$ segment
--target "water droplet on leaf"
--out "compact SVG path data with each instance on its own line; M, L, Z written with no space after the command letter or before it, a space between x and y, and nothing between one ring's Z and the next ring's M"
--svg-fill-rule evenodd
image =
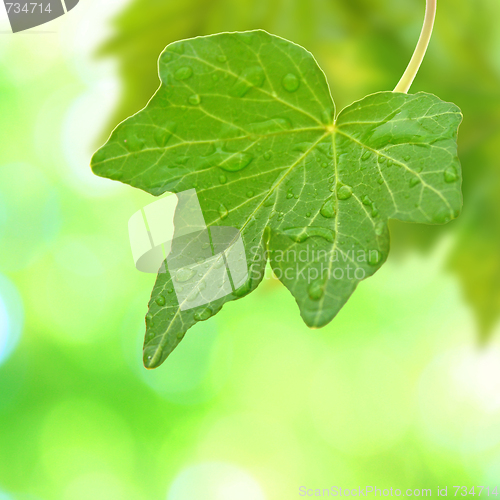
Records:
M185 80L191 77L193 73L193 69L189 66L185 66L180 68L175 72L174 76L176 80L180 81Z
M288 228L283 231L286 235L294 241L300 243L308 239L308 238L317 236L322 238L329 242L333 243L335 238L335 232L331 229L319 227L291 227L293 228Z
M156 143L159 147L165 147L175 131L176 125L175 123L168 123L166 128L162 128L157 130L154 135L154 139Z
M324 295L325 284L322 279L320 279L313 281L308 287L308 294L311 300L317 301L321 299Z
M457 172L454 166L450 166L445 170L444 174L445 182L448 183L452 183L458 180L458 176Z
M199 95L197 94L193 94L188 98L188 102L192 105L198 105L201 103L201 99Z
M352 195L352 188L347 185L343 185L339 187L337 191L337 195L338 199L343 200L349 199Z
M327 218L332 218L336 215L335 201L334 197L329 197L324 203L320 211L321 215Z
M368 263L372 266L375 266L379 264L382 259L382 254L377 250L370 250L369 253Z
M221 219L225 219L228 215L228 211L226 207L222 204L220 204L218 210L219 214Z
M274 190L264 201L263 203L264 207L269 207L274 205L276 198L276 190Z
M289 73L283 77L282 82L283 87L289 92L294 92L299 88L300 82L298 78L295 74L291 73Z
M127 150L131 152L137 152L143 149L144 147L144 141L135 135L129 134L125 140L124 138L124 143Z
M265 74L263 69L259 66L253 66L244 70L229 92L230 95L234 97L243 97L248 91L254 87L260 87L263 83L265 79Z
M177 270L175 278L176 281L181 283L189 280L196 274L195 271L189 268L181 268Z
M209 307L207 307L200 310L194 314L194 319L197 321L204 321L208 319L212 316L213 312L212 311Z
M247 153L234 153L229 156L225 161L221 162L220 167L224 170L234 172L239 171L243 169L250 164L253 159L253 156Z
M166 301L164 296L163 295L159 295L156 299L155 301L158 306L164 306Z

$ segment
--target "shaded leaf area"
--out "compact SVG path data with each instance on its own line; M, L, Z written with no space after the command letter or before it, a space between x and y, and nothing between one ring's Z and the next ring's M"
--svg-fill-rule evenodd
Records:
M172 280L185 281L186 268L179 275L160 274L152 294L148 319L144 361L147 367L156 367L168 356L190 326L217 313L224 303L250 293L262 279L267 257L276 275L294 296L307 326L324 327L337 314L361 280L373 274L387 258L389 243L387 220L443 225L458 216L461 206L461 174L456 142L461 113L456 106L427 93L412 95L386 92L371 95L339 112L337 118L326 78L311 54L299 46L261 30L196 38L170 44L160 56L159 69L162 85L145 109L116 127L108 143L93 156L92 165L94 173L135 186L154 195L196 189L207 226L230 226L238 229L243 239L250 276L247 282L228 295L198 307L186 308L172 292ZM209 280L211 269L203 276Z
M415 45L423 16L423 2L419 0L406 1L320 0L293 3L282 0L250 0L239 2L199 0L135 0L115 19L115 33L101 49L101 55L116 58L123 81L123 96L105 135L115 124L143 107L157 87L157 77L150 69L165 46L175 40L224 31L237 31L261 28L299 43L314 53L327 76L337 102L342 107L364 95L383 89L392 89L399 79ZM461 129L460 154L464 176L465 217L449 225L446 230L457 234L449 265L462 284L465 296L475 311L483 336L488 336L500 315L500 281L497 255L500 250L500 232L491 228L500 228L500 215L496 201L500 196L499 162L496 144L500 135L500 68L497 55L500 50L497 21L500 16L500 5L496 0L458 1L440 3L434 36L412 91L428 90L459 105L466 117ZM393 255L405 255L408 249L430 249L444 231L427 225L402 224L394 221L391 225Z

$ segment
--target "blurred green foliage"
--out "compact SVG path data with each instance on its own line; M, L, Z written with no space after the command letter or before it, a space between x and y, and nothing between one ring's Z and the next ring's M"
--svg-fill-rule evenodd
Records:
M460 105L465 115L460 141L465 180L465 211L436 245L443 230L399 224L392 231L394 254L377 274L363 283L335 320L323 329L311 331L303 324L291 295L273 279L267 279L245 300L230 304L214 320L196 325L160 370L144 371L141 358L145 312L154 277L135 271L128 241L127 218L155 198L135 189L95 177L88 168L97 130L110 118L105 107L116 91L98 61L86 52L104 4L101 0L86 0L43 34L0 34L0 500L217 500L213 487L237 500L234 484L245 484L246 500L298 499L298 487L376 485L381 488L431 488L456 485L497 485L500 474L500 341L498 334L481 350L475 346L475 322L454 274L442 271L451 265L467 280L471 299L495 321L498 296L498 166L500 42L498 1L441 0L436 32L427 58L412 91L427 90ZM195 19L205 32L258 26L304 44L327 70L339 107L370 92L393 87L406 66L421 26L424 0L299 2L150 2L142 3L144 12L128 3L121 17L130 34L116 27L114 54L130 76L123 79L123 103L108 125L141 108L157 84L154 68L160 50L171 40L197 34ZM124 59L119 56L143 41L157 46ZM153 5L180 13L163 19ZM430 248L426 255L408 251L417 245ZM132 76L138 92L130 90Z
M123 81L123 96L106 133L119 122L143 107L159 84L156 68L158 56L166 45L176 40L225 31L238 31L261 28L300 44L313 53L326 73L338 110L372 92L392 89L405 69L417 40L423 17L424 0L370 0L247 0L235 3L229 0L134 0L115 20L115 33L100 50L100 55L117 58ZM500 4L495 0L459 1L440 1L434 37L423 65L410 92L427 91L458 104L465 116L459 138L459 150L464 172L464 214L449 230L454 232L455 238L449 266L461 281L465 296L476 312L481 338L489 335L500 314L500 231L491 231L491 227L500 227L500 209L497 200L500 195L500 157L495 147L500 133L500 46L497 23L500 16ZM416 247L427 248L442 234L440 229L397 223L392 223L393 246L402 251Z

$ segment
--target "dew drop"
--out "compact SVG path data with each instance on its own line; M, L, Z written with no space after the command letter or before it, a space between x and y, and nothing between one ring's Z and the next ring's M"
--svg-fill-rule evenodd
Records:
M311 143L305 142L304 142L296 144L293 148L293 151L297 151L302 153L306 153L311 147L312 146Z
M322 168L326 168L328 167L328 163L326 162L324 162L321 164Z
M405 160L403 161L409 161L411 157L409 156L411 155L405 155L403 159Z
M145 320L146 318L146 325L149 326L153 326L153 318L152 314L148 312L146 315Z
M444 178L446 183L452 183L457 181L458 177L458 176L457 172L454 166L450 166L445 170L444 174Z
M167 63L171 61L172 59L172 54L169 52L165 51L161 56L162 62Z
M207 307L200 310L194 314L194 319L197 321L204 321L208 319L212 316L213 312L212 311L209 307Z
M384 183L384 179L381 177L380 176L377 180L377 182L380 186L381 185Z
M156 144L160 147L165 147L175 131L176 125L175 123L169 123L165 128L161 128L156 131L154 137Z
M158 366L161 362L162 355L162 351L160 347L156 346L151 346L144 349L143 356L144 365L148 368L154 368Z
M175 278L176 281L182 283L187 281L191 279L196 273L195 271L189 268L181 268L177 270Z
M136 136L131 134L132 135L128 135L124 142L126 149L131 152L137 152L143 149L144 147L144 141Z
M282 84L285 90L289 92L294 92L299 88L300 82L297 76L296 75L292 73L288 73L288 74L284 76L282 80Z
M410 187L414 187L422 182L421 181L418 177L414 177L410 179L409 184Z
M193 69L189 66L183 66L176 71L174 75L175 79L179 81L185 80L191 77L193 73Z
M288 120L284 118L273 118L273 119L257 122L249 125L249 130L254 133L262 135L280 132L292 129L292 123Z
M164 306L166 301L164 296L163 295L159 295L156 299L155 301L158 306Z
M227 57L224 55L218 55L217 58L218 62L223 63L227 61Z
M212 80L216 82L217 80L218 82L219 78L218 74L214 73L212 76Z
M246 295L250 292L252 283L253 282L249 279L246 283L239 288L234 291L233 294L237 297L242 297Z
M371 156L371 152L367 150L367 151L364 152L361 158L362 161L364 161L368 160Z
M223 174L219 176L219 180L221 184L225 184L227 181L227 177Z
M253 156L247 153L234 153L229 156L225 161L221 162L220 167L224 170L232 172L236 172L241 170L248 166L253 159Z
M385 229L385 223L383 222L378 222L375 226L375 233L377 236L381 236L384 233Z
M254 87L260 87L263 83L265 79L265 73L263 69L259 66L253 66L244 70L229 92L230 95L234 97L243 97L248 91Z
M386 161L386 157L384 156L379 156L378 162L381 164L385 162Z
M335 239L335 232L331 229L319 227L291 227L293 228L288 228L283 231L286 235L294 241L298 243L303 242L309 238L317 236L322 238L329 242L333 243Z
M367 253L369 253L368 262L371 266L375 266L377 265L381 262L382 258L382 254L377 250L371 250Z
M311 212L307 212L306 215L306 217L310 217L311 216Z
M275 204L276 196L276 190L274 190L264 201L263 203L264 207L269 207L274 205Z
M321 119L324 124L328 125L332 125L334 120L334 112L333 108L329 109L322 111L321 115Z
M173 292L173 288L169 288L167 291L167 293L172 293Z
M313 281L308 287L308 294L311 300L317 301L321 299L324 295L325 284L322 279L320 279Z
M387 167L391 167L393 165L394 161L392 159L388 159L387 162Z
M335 201L334 197L331 197L326 200L321 208L320 212L323 217L327 218L332 218L336 215Z
M188 98L188 102L192 105L198 105L201 103L201 99L199 95L197 94L193 94Z
M220 204L218 210L219 214L221 219L223 219L227 218L228 214L228 211L226 207L222 204Z
M439 224L443 224L449 222L452 218L452 214L451 214L449 209L445 208L443 208L439 210L434 214L433 221Z
M216 262L213 267L216 269L219 269L224 266L224 260L221 256Z
M293 198L293 194L292 192L288 192L286 196L287 199L289 199Z
M370 199L368 195L364 195L362 198L362 202L365 206L369 206L373 205L373 203L371 199Z
M175 42L175 43L170 45L169 48L169 50L178 54L184 54L185 50L185 47L183 42Z
M264 155L263 154L265 160L270 160L272 156L273 155L269 152L265 152Z
M252 198L254 195L254 191L252 190L248 190L246 194L246 195L248 198Z
M350 186L346 185L341 185L337 191L337 195L338 199L343 200L349 199L352 195L352 189Z
M197 286L197 288L195 288L190 292L186 298L187 301L191 302L195 300L198 296L200 292L200 290Z

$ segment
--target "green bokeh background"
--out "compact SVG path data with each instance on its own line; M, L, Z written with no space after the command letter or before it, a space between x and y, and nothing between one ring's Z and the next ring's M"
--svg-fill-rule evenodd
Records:
M299 498L299 486L314 488L372 486L403 489L448 487L452 497L454 485L500 486L500 348L498 319L500 310L500 41L498 0L440 0L435 36L412 92L426 90L461 106L465 116L458 143L464 170L464 213L446 228L392 224L392 253L386 265L359 288L335 320L322 330L307 329L290 294L271 276L249 297L228 305L215 317L194 327L163 366L153 372L142 368L141 350L147 304L155 277L135 271L128 242L127 221L132 214L154 198L127 186L93 177L88 165L91 154L118 121L141 108L158 85L155 61L163 46L177 39L215 32L262 28L302 44L314 53L328 77L338 109L371 92L393 88L405 68L418 36L423 16L423 0L217 0L140 0L103 2L84 0L69 14L31 32L11 35L4 11L0 20L0 500L286 500Z

